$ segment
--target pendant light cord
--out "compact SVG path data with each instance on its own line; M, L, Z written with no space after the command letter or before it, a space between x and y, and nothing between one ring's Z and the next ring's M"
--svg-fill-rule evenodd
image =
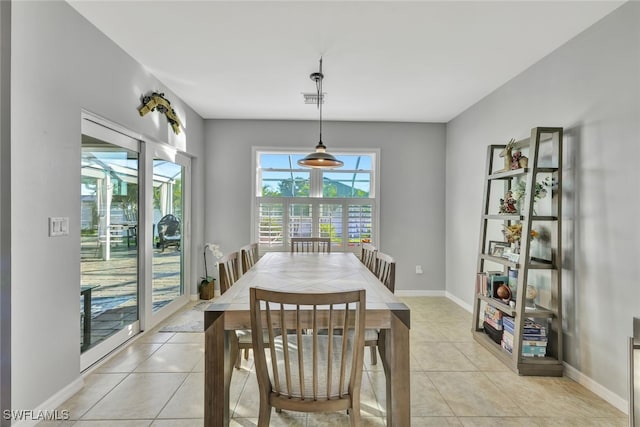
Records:
M317 91L317 107L319 110L319 141L315 147L315 151L297 161L298 165L305 167L328 169L342 167L345 163L326 151L326 147L322 140L322 123L323 119L322 115L323 93L323 80L324 76L322 73L322 57L320 57L319 64L319 71L312 73L308 76L315 82Z
M323 79L322 68L322 56L319 62L320 63L319 68L319 78L316 82L316 84L318 95L319 120L319 136L320 138L319 143L322 144L322 107L323 101L322 96L322 83Z

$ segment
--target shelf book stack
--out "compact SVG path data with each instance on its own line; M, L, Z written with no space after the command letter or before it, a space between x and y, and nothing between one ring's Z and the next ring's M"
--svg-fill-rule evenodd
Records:
M523 357L545 357L548 339L545 327L531 319L524 319L522 348L521 353ZM515 322L513 317L503 316L502 320L503 330L501 345L507 352L511 353L514 345L514 334Z
M498 298L497 291L500 285L509 285L509 277L504 275L501 271L497 272L485 272L477 273L476 280L476 293L487 297L494 298Z
M503 338L503 313L499 310L489 305L488 304L485 308L483 327L485 331L491 338L494 341L498 344L500 344Z

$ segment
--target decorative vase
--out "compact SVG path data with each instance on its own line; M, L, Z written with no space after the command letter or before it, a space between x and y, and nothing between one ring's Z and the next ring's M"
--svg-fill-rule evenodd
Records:
M519 240L512 243L511 244L511 252L515 254L519 254L520 252L520 242Z

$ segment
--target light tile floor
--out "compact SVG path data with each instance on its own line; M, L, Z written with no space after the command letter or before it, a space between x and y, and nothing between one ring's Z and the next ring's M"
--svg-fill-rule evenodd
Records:
M580 426L627 426L627 419L624 414L569 378L522 377L515 374L471 338L471 315L447 298L402 298L411 307L411 412L413 426ZM163 426L182 427L203 425L204 355L204 337L202 333L168 333L151 331L85 377L85 387L60 407L71 412L71 420L53 425L96 426ZM258 400L257 383L251 358L242 362L242 368L234 371L231 387L232 426L257 426ZM363 377L362 406L363 426L385 425L385 377L380 365L369 365L369 351L365 355L365 373ZM279 414L274 411L271 419L274 426L348 426L346 414L301 414L285 411Z

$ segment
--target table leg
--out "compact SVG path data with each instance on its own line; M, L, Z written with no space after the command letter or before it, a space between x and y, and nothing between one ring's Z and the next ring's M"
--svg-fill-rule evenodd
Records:
M404 321L392 312L390 329L381 331L384 338L381 350L386 356L381 357L386 377L387 426L397 426L402 427L411 425L410 382L409 330L408 321Z
M205 392L204 399L205 411L204 426L220 427L228 426L230 421L230 402L229 398L231 374L233 362L230 358L230 334L235 331L224 331L224 312L205 312Z

